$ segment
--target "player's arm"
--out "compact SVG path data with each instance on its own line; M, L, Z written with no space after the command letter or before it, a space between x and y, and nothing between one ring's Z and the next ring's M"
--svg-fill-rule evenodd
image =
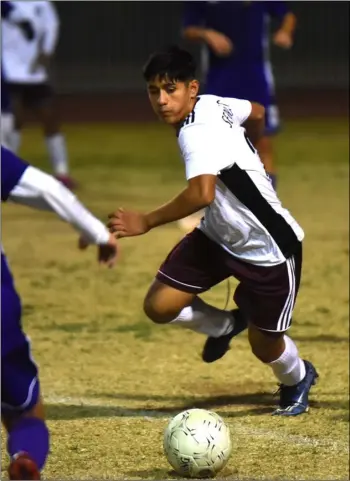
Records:
M44 11L45 27L45 32L42 41L41 50L42 48L42 53L48 57L51 57L54 53L58 40L59 30L60 24L58 15L54 6L51 1L43 2Z
M210 174L205 174L189 179L187 188L182 191L179 195L164 205L146 214L146 223L149 230L156 227L179 220L195 213L206 207L212 203L215 197L216 175Z
M249 138L253 144L255 146L263 134L265 127L265 108L260 104L241 99L229 98L225 98L224 100L231 108L233 115L233 122L244 127Z
M195 213L208 206L214 199L215 195L216 175L212 174L205 174L189 179L187 188L174 198L165 204L147 213L142 213L120 209L108 216L109 220L108 225L110 232L116 234L117 238L141 235L156 227L170 223L179 220Z
M99 260L110 266L114 264L116 257L116 246L114 238L110 235L104 224L89 212L77 198L77 197L53 177L24 162L5 148L1 146L1 170L2 176L1 180L2 200L16 203L38 209L53 211L63 220L71 224L81 234L80 247L85 248L90 244L100 245Z
M56 11L51 1L44 1L42 6L43 10L43 21L42 19L44 25L43 34L40 40L40 44L38 54L32 65L32 71L35 72L38 67L42 66L47 69L49 68L50 62L55 50L57 44L59 31L59 19Z
M294 13L289 8L288 2L280 1L275 1L273 2L265 2L266 7L267 11L271 16L280 20L280 25L277 31L274 35L273 38L274 43L279 47L289 49L293 44L293 38L297 23L297 19Z
M205 24L205 16L206 2L198 1L185 1L183 9L182 36L187 40L194 42L204 42L219 56L231 53L233 46L230 39L220 32L206 27Z
M216 149L217 143L213 133L206 128L203 129L200 125L194 125L183 128L187 131L180 134L179 141L186 168L187 187L174 198L165 204L147 213L142 213L120 209L116 212L109 215L110 220L108 224L110 231L120 237L140 235L156 227L182 219L197 212L211 204L214 200L217 175L216 158L221 154Z
M257 103L251 102L251 111L248 117L242 124L246 131L247 135L255 148L262 135L263 136L265 128L265 108L261 105Z

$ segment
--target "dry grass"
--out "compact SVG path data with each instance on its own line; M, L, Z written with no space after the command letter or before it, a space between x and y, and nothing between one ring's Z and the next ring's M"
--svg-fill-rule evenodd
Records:
M230 426L234 445L233 455L223 475L229 479L349 479L348 410L349 375L348 246L348 132L346 122L329 124L310 122L289 125L277 141L280 158L280 197L306 230L304 276L291 334L298 344L302 356L313 361L320 372L320 382L312 392L310 414L293 419L279 419L269 416L276 400L272 397L275 381L270 371L252 357L244 334L234 341L232 351L213 366L202 363L200 357L204 337L175 327L152 325L141 311L143 296L164 256L181 235L175 225L158 229L143 237L122 241L119 267L112 271L102 270L95 264L95 252L80 253L76 251L76 234L52 215L10 205L3 207L3 241L23 300L25 328L32 338L34 354L40 366L42 387L47 405L47 416L52 435L52 452L44 474L47 479L162 479L174 477L162 453L162 432L169 418L186 407L205 407L222 414ZM170 132L158 126L110 126L71 127L68 132L69 146L75 174L82 182L81 199L102 218L119 205L146 209L166 200L181 187L183 172L177 156L176 143ZM37 130L27 132L23 153L36 164L47 169L42 142ZM225 304L226 286L221 284L204 296L219 307ZM6 467L6 452L2 449L2 466Z

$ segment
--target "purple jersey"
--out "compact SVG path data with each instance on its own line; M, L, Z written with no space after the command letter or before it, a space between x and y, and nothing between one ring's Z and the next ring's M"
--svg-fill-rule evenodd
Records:
M7 200L11 192L18 183L24 172L29 165L20 159L5 147L1 146L1 198L2 202ZM1 252L1 285L12 285L13 283L11 274L3 252Z
M279 127L279 118L275 98L273 73L269 60L269 17L275 17L281 20L288 12L287 3L280 1L219 1L215 2L191 1L185 1L184 6L183 27L198 26L215 30L227 36L232 42L234 47L232 52L229 56L221 57L216 56L211 50L206 49L208 55L204 67L206 76L204 93L227 97L245 99L262 104L266 110L265 122L266 126L266 134L275 133Z
M1 200L5 202L8 198L11 192L17 185L24 172L28 167L30 165L19 158L9 150L1 145Z
M211 53L210 56L210 65L212 66L223 63L228 63L234 65L240 64L241 68L248 64L258 62L263 63L265 56L264 48L268 40L268 22L269 17L276 17L282 20L288 11L286 2L278 1L210 1L206 2L200 1L185 1L184 6L183 27L200 26L215 30L224 34L231 40L234 45L234 52L228 57L218 57Z
M15 345L23 343L23 335L19 329L20 325L21 309L20 300L14 286L13 278L8 265L5 255L1 251L1 296L2 300L1 305L1 333L2 355L12 349ZM2 201L6 201L14 188L18 183L23 174L29 165L24 162L6 148L1 145L1 197Z

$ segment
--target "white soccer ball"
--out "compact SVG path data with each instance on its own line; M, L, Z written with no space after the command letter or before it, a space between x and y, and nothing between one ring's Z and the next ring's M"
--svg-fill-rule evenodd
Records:
M213 412L202 409L191 409L182 412L175 416L170 422L165 430L163 443L165 454L169 463L177 473L183 476L193 478L203 478L215 476L227 463L231 454L232 448L229 429L220 416Z

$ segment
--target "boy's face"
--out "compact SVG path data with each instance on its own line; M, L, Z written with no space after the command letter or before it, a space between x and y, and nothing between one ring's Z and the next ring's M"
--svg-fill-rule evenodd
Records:
M149 98L153 109L161 120L170 125L176 125L185 119L192 110L199 90L199 83L196 79L188 82L174 81L167 78L161 79L157 76L156 78L148 82L147 86Z

